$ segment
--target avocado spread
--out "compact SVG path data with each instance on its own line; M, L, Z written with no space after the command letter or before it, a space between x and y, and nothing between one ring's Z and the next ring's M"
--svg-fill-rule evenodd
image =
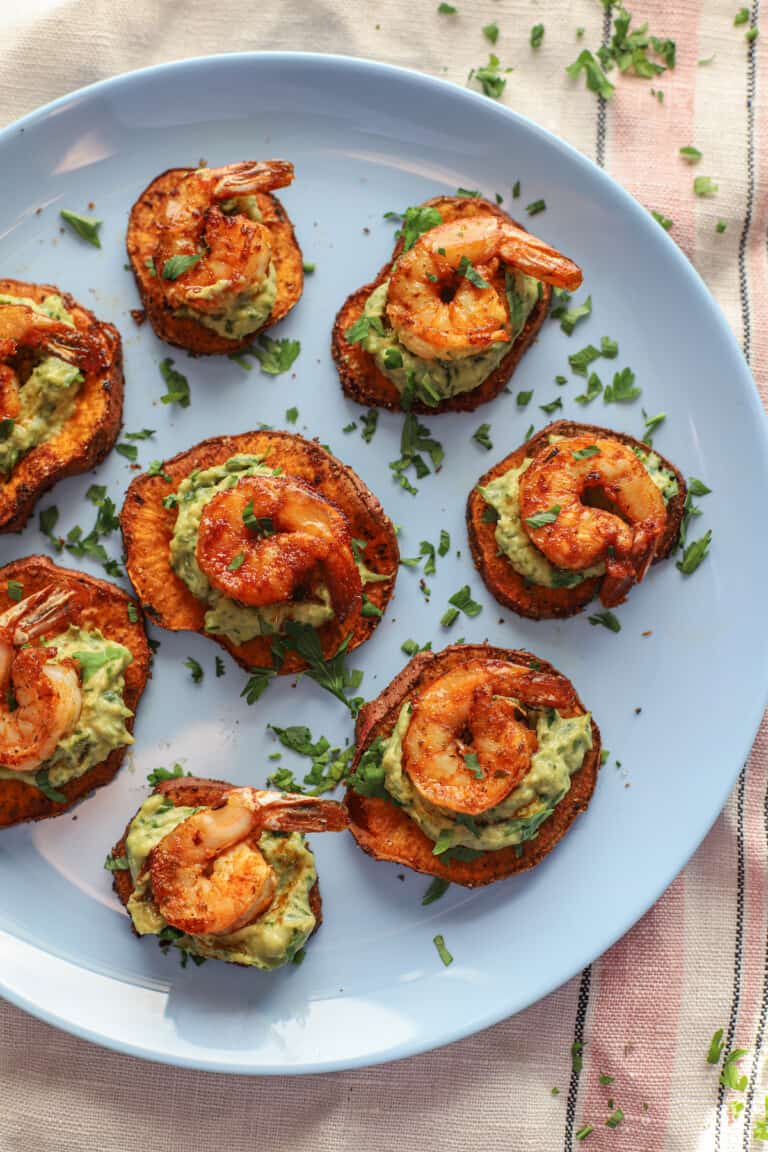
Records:
M170 547L170 563L173 570L197 599L205 601L209 605L204 624L207 633L224 635L235 644L243 644L256 637L270 635L280 631L287 620L292 620L318 628L334 617L329 590L323 583L319 584L311 600L293 600L257 607L243 605L213 588L197 563L196 550L201 517L204 509L216 493L234 488L242 478L255 475L275 475L275 470L266 466L262 457L242 454L230 458L224 464L193 472L180 483L176 495L178 513ZM364 584L386 578L371 572L358 560L358 569Z
M386 303L390 280L386 279L371 293L364 307L364 316L373 321L361 342L361 347L374 357L377 367L395 386L402 395L411 380L415 387L414 397L431 405L479 387L508 353L536 304L540 293L539 281L516 271L509 270L507 274L507 297L510 308L510 341L496 343L487 351L476 355L457 358L426 360L413 354L399 340L394 330L387 326Z
M0 474L8 477L16 464L29 450L54 436L71 416L76 395L84 378L78 368L55 356L48 356L32 368L28 377L19 387L19 412L14 418L0 419ZM49 295L40 305L31 299L0 294L0 305L23 305L38 314L71 326L72 321L59 296Z
M432 804L419 795L409 778L403 764L403 742L410 722L411 706L406 700L401 709L395 728L381 750L385 792L400 805L431 840L440 842L441 853L458 848L474 851L492 851L521 844L536 837L541 826L569 790L572 775L581 767L585 755L592 745L591 718L589 713L565 718L553 709L528 710L529 720L536 731L538 747L532 757L529 770L518 786L499 804L472 818L457 819L457 814Z
M519 505L519 486L520 478L533 461L528 457L518 468L512 468L479 490L483 498L498 514L495 535L500 554L506 556L514 570L532 584L549 588L573 587L592 577L602 575L605 570L604 562L581 571L571 571L556 568L530 540L522 521ZM666 504L678 493L678 483L674 473L663 467L657 453L635 449L636 454L643 464L654 484L659 488ZM554 443L563 437L551 437L549 442Z
M277 891L270 908L252 923L232 933L206 936L181 935L172 942L182 951L206 958L214 958L264 969L273 969L288 963L305 943L315 928L316 920L309 903L309 895L316 881L314 858L302 834L297 832L286 834L263 832L258 841L259 848L277 876ZM128 902L128 910L135 928L140 935L161 933L167 925L152 896L150 873L144 868L150 851L170 832L198 810L192 807L175 806L161 794L154 794L145 801L132 821L126 839L126 856L135 887Z
M242 291L233 291L231 278L220 278L212 284L198 289L195 294L197 298L207 301L205 310L186 306L180 308L173 313L180 318L191 318L227 339L238 341L259 330L266 322L274 306L277 292L277 276L274 261L270 260L265 276ZM223 201L221 207L226 214L237 212L256 222L261 222L262 218L255 195L250 195Z
M74 729L58 743L51 757L42 764L38 772L43 771L48 784L54 788L82 775L105 760L114 749L134 743L124 721L133 714L123 701L125 668L132 662L132 653L125 647L107 640L99 630L84 630L71 624L66 631L45 642L45 646L57 649L56 660L67 657L72 658L80 667L82 702L80 715ZM0 766L0 779L17 779L38 788L35 772L19 772Z

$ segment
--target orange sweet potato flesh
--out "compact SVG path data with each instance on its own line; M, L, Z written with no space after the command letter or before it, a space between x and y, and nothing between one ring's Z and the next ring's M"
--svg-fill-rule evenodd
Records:
M127 250L144 308L156 334L163 341L201 355L230 354L247 348L259 333L255 331L240 339L228 339L193 319L176 317L167 301L160 267L152 276L153 260L161 238L166 202L177 193L181 179L195 169L175 167L156 177L142 193L131 210L127 234ZM264 225L268 227L277 279L277 292L273 309L260 331L264 331L284 318L300 299L303 288L303 272L302 253L295 236L292 224L280 201L270 193L260 193L255 196Z
M648 446L630 435L597 426L569 421L557 421L547 426L485 473L469 493L466 516L470 546L474 562L487 587L496 600L520 615L534 619L561 618L577 614L599 593L602 577L591 578L572 588L546 588L530 584L513 569L506 556L499 554L495 536L496 524L483 521L483 513L488 506L478 490L511 469L519 467L525 460L549 449L549 436L571 437L589 433L597 437L612 437L631 447L648 450ZM676 475L679 491L667 504L667 524L653 563L668 557L679 534L686 494L685 480L677 468L653 449L660 457L662 465Z
M392 258L381 270L374 281L352 293L338 312L332 333L332 351L344 392L359 404L396 410L401 408L400 395L394 384L378 370L374 358L358 344L350 345L346 339L345 331L361 316L368 297L391 273L393 263L403 250L402 237L396 244ZM471 411L494 398L503 390L525 352L534 341L548 312L552 289L542 282L540 298L510 350L493 371L477 388L431 406L419 401L412 403L411 410L420 413L436 413L452 411ZM496 205L479 197L437 196L424 203L439 210L445 223L486 214L522 226Z
M366 585L366 598L383 612L390 599L400 558L394 527L375 496L350 468L312 441L284 432L259 431L208 439L163 464L163 470L172 478L169 484L160 476L140 475L130 483L120 517L129 576L149 618L160 627L173 631L196 630L219 642L245 669L271 667L272 661L270 637L260 637L238 646L225 637L205 634L204 621L207 605L194 597L170 567L169 548L177 516L176 508L166 509L161 502L195 469L206 469L223 463L236 454L259 454L270 467L281 467L287 475L300 477L339 507L347 516L352 537L369 541L363 553L366 566L374 572L391 575L393 579ZM381 617L361 615L359 610L341 623L333 619L317 630L326 656L333 654L350 632L349 650L369 639ZM280 672L291 675L306 666L295 653L289 653Z
M522 844L520 855L514 846L486 852L472 861L449 860L433 854L434 844L402 808L382 798L360 796L350 787L346 796L352 832L359 845L373 858L390 861L467 887L482 886L532 868L548 855L570 827L576 817L588 807L596 784L600 763L600 730L592 720L592 747L585 757L581 767L573 776L570 790L541 827L537 837ZM573 704L567 715L581 715L586 711L569 681L548 663L526 651L502 649L486 645L453 645L438 653L426 652L417 654L380 695L361 710L357 723L354 771L363 753L377 737L387 738L394 728L405 699L415 699L430 683L470 660L481 658L500 660L529 667L533 661L540 672L558 676L572 693Z
M221 802L234 785L222 781L191 777L182 777L175 779L162 781L155 787L152 794L161 794L171 799L175 807L212 807ZM126 907L134 887L130 871L126 869L113 871L113 890ZM310 907L316 919L316 924L312 934L316 932L322 921L322 906L318 881L316 880L309 894ZM126 839L130 826L130 821L120 839L112 849L111 856L116 859L126 854Z
M94 337L102 352L104 370L83 372L84 380L76 396L72 414L56 435L34 447L18 461L7 478L0 475L0 533L21 531L41 496L61 479L90 470L102 461L111 449L118 434L122 418L123 390L122 351L119 333L113 325L99 321L93 313L79 304L72 296L52 285L28 283L11 279L0 279L0 294L30 298L39 303L51 294L60 296L76 327Z
M123 645L131 651L133 660L124 671L124 702L135 713L149 675L150 654L140 609L124 591L107 581L95 578L78 571L60 567L44 556L34 555L10 563L0 568L0 614L16 603L8 595L9 580L22 584L22 598L48 586L64 587L77 592L67 622L86 629L99 629L108 640ZM62 814L93 790L110 782L121 766L126 750L123 746L112 751L107 759L79 777L57 787L67 798L62 802L51 801L36 788L20 780L0 779L0 828L27 821L43 819ZM129 620L128 609L131 604L135 608L136 622ZM127 718L126 725L132 732L134 719Z

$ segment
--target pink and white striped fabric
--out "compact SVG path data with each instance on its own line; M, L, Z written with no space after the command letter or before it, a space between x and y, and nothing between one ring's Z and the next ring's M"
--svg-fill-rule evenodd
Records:
M577 978L519 1016L451 1048L373 1071L289 1081L242 1080L157 1067L108 1053L59 1033L6 1005L0 1007L0 1149L44 1150L209 1149L327 1152L428 1148L483 1152L565 1152L581 1148L619 1152L747 1152L762 1147L750 1134L768 1091L766 1028L768 1008L768 725L764 725L726 809L685 871L634 930ZM495 20L501 30L495 52L513 67L503 101L562 136L602 165L643 203L673 219L672 235L699 269L733 327L768 405L768 25L749 48L744 33L759 26L761 0L751 0L748 23L734 27L737 0L636 0L635 24L648 20L653 33L677 41L677 68L654 82L621 78L608 106L563 73L582 46L597 47L608 33L608 17L594 0L454 0L458 14L438 18L436 0L392 0L377 6L334 0L313 3L186 0L183 6L155 0L29 0L0 6L0 117L9 121L43 102L106 75L171 58L236 49L306 49L369 56L420 69L464 83L469 69L488 58L480 27ZM742 1095L718 1087L718 1070L705 1062L711 1035L722 1027L726 1049L744 1048L749 1087ZM720 192L711 200L692 196L692 170L677 157L681 144L699 146ZM528 47L531 24L545 23L545 42L536 53ZM570 1052L573 1043L583 1044L583 1068L573 1071ZM604 1125L615 1105L625 1114L618 1129ZM595 1128L582 1144L577 1135L587 1123ZM650 95L651 86L664 89L663 104Z

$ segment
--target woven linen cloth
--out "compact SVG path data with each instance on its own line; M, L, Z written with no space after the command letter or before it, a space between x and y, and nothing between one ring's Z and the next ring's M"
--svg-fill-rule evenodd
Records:
M619 943L571 982L522 1014L452 1047L372 1070L296 1079L239 1078L168 1068L111 1053L57 1031L0 1002L0 1150L220 1149L319 1152L430 1148L482 1152L534 1152L578 1148L624 1152L740 1152L762 1147L750 1133L764 1109L768 973L766 892L768 729L765 725L726 809L691 862L653 909ZM563 71L583 47L597 48L610 33L610 16L592 0L456 0L457 14L439 14L436 0L393 0L376 6L349 0L262 4L153 0L0 0L0 120L7 122L52 99L103 77L170 59L237 50L296 49L366 56L419 69L464 85L470 68L486 63L490 46L480 29L493 20L501 30L494 50L511 71L501 100L565 139L603 166L645 205L673 220L671 234L700 271L730 322L751 366L764 401L768 401L768 292L766 226L768 215L768 17L760 40L747 40L768 0L752 0L747 22L734 26L738 0L645 0L633 9L634 21L677 43L677 67L654 81L619 76L614 98L605 103ZM718 1088L718 1070L705 1061L709 1039L721 1027L726 1049L747 1048L741 1067L750 1079L745 1094ZM720 185L713 198L694 197L691 182L700 170ZM694 170L678 156L679 146L696 143L706 162ZM543 44L532 50L529 30L538 21L546 25ZM625 1115L618 1129L607 1128L611 1098ZM572 1043L584 1043L582 1069L572 1070ZM576 1137L587 1121L595 1128L583 1143ZM607 1071L617 1077L611 1086L599 1082ZM617 281L633 269L616 267Z

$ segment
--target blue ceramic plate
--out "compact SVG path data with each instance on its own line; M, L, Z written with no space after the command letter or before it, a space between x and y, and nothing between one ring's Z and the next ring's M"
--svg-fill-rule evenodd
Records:
M161 67L108 81L58 101L0 133L0 269L3 275L55 283L119 326L126 346L125 429L156 428L155 439L138 444L143 466L209 436L252 429L261 422L317 436L360 473L401 528L403 556L448 529L452 552L438 563L427 604L416 571L401 568L394 603L371 642L352 659L371 698L401 669L405 638L439 647L458 638L532 649L572 678L611 751L590 809L548 859L531 873L473 893L454 887L440 902L422 908L425 878L367 858L348 835L315 836L326 918L302 965L268 975L215 963L184 970L150 938L136 939L101 867L106 853L145 795L147 771L177 761L195 773L263 785L275 744L265 725L301 722L341 745L353 735L345 709L311 683L280 682L251 708L240 697L244 676L227 658L225 676L214 676L215 647L198 636L164 634L139 716L136 744L118 779L66 816L0 835L0 986L6 997L54 1024L123 1051L174 1063L231 1072L284 1073L348 1068L401 1057L449 1042L515 1013L562 983L626 931L673 880L716 818L747 754L766 698L768 536L762 530L768 481L765 427L752 380L727 324L691 265L648 213L591 163L538 127L483 97L423 76L352 59L282 55L231 55ZM372 443L341 429L362 414L341 392L328 349L334 314L350 290L369 280L391 252L394 227L382 214L462 186L505 197L519 178L523 204L543 197L548 208L534 222L540 234L581 263L595 310L569 340L551 320L521 364L512 391L475 413L425 419L446 450L443 470L421 481L415 498L394 485L388 464L399 456L400 416L382 414ZM684 578L671 562L657 567L619 610L620 634L589 625L586 614L561 623L520 620L491 600L470 563L463 521L466 494L482 472L548 419L538 407L558 397L564 402L558 416L586 419L642 435L645 411L668 413L655 443L685 471L710 485L692 535L713 531L712 551L693 577ZM189 409L163 406L159 362L170 352L129 315L139 302L123 249L128 209L151 178L170 166L273 156L295 162L296 183L281 194L308 260L317 263L301 302L277 333L302 340L293 374L271 377L221 358L195 360L169 350L192 385ZM630 365L643 396L632 404L574 403L586 382L568 369L568 355L607 334L619 341L619 357L596 365L604 379ZM93 524L88 475L61 483L41 504L59 506L61 530ZM60 231L59 208L89 213L104 220L101 252ZM438 624L452 592L467 582L484 609L475 619L463 617L447 632ZM2 561L47 549L34 520L21 537L2 537ZM115 452L97 473L118 504L133 472ZM444 969L431 941L442 932L455 962ZM472 434L485 421L491 424L492 452L473 441ZM195 686L183 662L189 656L203 664L205 681ZM526 411L517 410L514 392L531 388L536 394ZM299 408L298 423L286 426L286 409Z

